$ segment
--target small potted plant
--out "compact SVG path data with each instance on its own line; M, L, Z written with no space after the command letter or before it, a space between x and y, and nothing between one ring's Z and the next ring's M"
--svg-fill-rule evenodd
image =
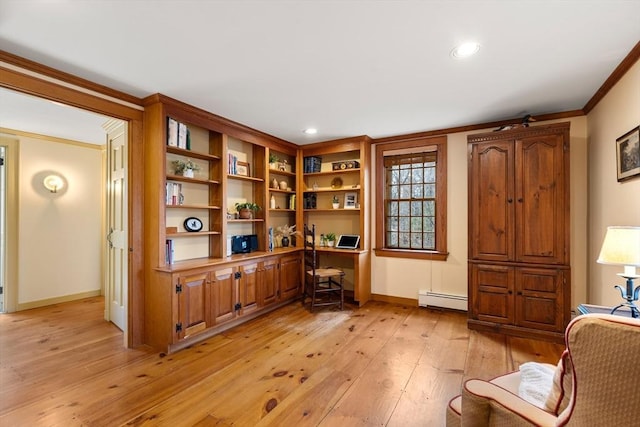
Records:
M237 212L240 219L252 219L254 213L260 210L260 206L254 203L248 202L244 202L242 203L236 203L235 206Z
M336 235L333 233L328 233L324 235L327 242L327 246L329 247L333 247L335 245Z
M281 243L282 247L288 247L290 242L290 238L294 236L302 236L301 231L294 230L296 226L295 224L291 226L287 225L277 227L276 232L276 236L282 236Z
M277 164L279 161L279 157L274 153L270 152L269 155L269 169L273 170L277 170Z
M337 195L335 195L333 196L332 205L333 209L338 209L339 207L339 200Z
M185 160L187 161L179 160L174 160L172 163L176 175L181 175L185 177L194 178L194 172L200 170L200 167L190 159Z

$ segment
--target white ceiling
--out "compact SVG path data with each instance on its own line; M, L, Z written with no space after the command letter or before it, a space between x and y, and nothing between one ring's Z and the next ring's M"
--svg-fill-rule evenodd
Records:
M640 0L555 0L367 1L183 0L146 1L0 0L0 45L3 50L141 98L158 92L297 144L365 134L374 138L499 120L523 116L581 109L640 39ZM1 91L0 126L13 127L8 116L28 115L34 106L12 108L16 98ZM479 53L471 59L455 60L448 55L455 44L472 39L482 44ZM301 132L308 127L318 127L319 133L311 138Z

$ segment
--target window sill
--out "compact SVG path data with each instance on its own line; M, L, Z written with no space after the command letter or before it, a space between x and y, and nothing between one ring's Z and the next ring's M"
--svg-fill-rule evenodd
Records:
M390 257L412 259L420 259L438 261L446 261L448 257L449 253L448 252L426 251L420 251L397 249L379 248L375 248L374 252L376 256L385 257Z

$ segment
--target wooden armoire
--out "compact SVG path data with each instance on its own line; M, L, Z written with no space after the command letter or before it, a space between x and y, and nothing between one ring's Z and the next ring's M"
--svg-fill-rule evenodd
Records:
M570 319L570 290L569 155L569 123L555 124L492 132L468 136L469 231L468 292L469 301L468 328L522 336L562 341L564 329Z

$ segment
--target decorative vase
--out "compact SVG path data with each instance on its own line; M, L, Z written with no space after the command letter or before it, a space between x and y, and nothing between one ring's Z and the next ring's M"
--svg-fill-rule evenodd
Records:
M283 236L281 241L282 247L288 247L290 242L289 243L289 238L287 236Z
M285 180L281 181L279 185L281 190L287 190L288 184Z
M339 203L332 203L333 210L334 209L338 209L339 207Z
M328 240L326 243L327 247L334 247L334 245L335 241L333 240Z
M279 186L278 182L276 178L275 177L272 181L272 188L277 189L279 188Z
M251 219L252 217L252 211L253 210L249 209L244 208L246 209L242 209L238 212L239 214L239 218L242 219Z
M184 169L183 172L183 176L189 178L193 178L194 176L194 170L192 169Z

